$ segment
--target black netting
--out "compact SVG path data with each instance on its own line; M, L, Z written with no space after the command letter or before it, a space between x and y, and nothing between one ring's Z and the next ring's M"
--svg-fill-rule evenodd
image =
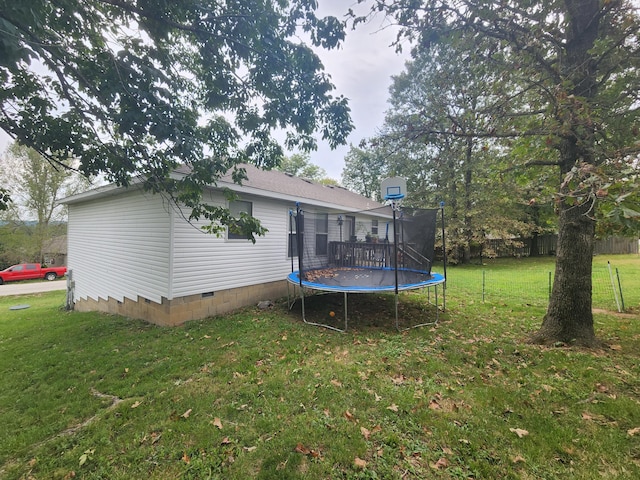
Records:
M301 280L319 284L365 288L378 288L382 286L400 286L423 282L430 277L436 235L437 209L399 209L395 213L391 207L387 207L358 212L325 211L300 208L292 213L289 253L293 257L297 257Z

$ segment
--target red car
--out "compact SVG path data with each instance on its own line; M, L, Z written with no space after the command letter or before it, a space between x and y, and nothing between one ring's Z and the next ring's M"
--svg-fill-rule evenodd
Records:
M4 270L0 271L0 285L6 282L13 281L33 279L45 279L51 281L66 274L66 267L43 267L38 264L22 264L14 265Z

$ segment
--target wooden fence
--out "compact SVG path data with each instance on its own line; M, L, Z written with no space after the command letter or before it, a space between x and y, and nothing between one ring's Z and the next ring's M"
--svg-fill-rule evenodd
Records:
M536 238L518 239L487 239L483 248L480 248L472 250L472 257L527 257L537 250L537 255L555 255L557 244L557 235L541 235ZM637 238L619 237L608 237L603 239L596 239L594 247L594 254L639 254L639 242Z

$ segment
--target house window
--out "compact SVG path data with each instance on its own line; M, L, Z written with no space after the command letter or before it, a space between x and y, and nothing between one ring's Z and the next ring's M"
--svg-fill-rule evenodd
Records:
M236 218L239 218L242 213L252 216L252 202L246 201L231 201L229 204L229 210L231 215ZM230 239L240 239L245 240L248 238L231 225L228 227L227 238Z
M316 244L316 255L328 255L328 214L324 213L317 213L315 222Z
M378 220L374 220L376 219L372 220L371 233L373 236L377 236L379 232L378 231Z

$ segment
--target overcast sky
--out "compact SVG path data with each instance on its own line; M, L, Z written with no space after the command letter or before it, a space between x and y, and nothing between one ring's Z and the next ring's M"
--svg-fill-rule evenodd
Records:
M371 137L382 124L387 107L388 91L391 81L391 76L401 73L409 53L398 55L390 45L395 38L396 31L387 24L381 16L366 24L361 24L356 31L348 30L345 41L340 48L328 51L320 49L318 53L336 88L335 95L343 95L348 98L355 129L347 141L357 146L362 139ZM340 180L344 163L344 157L349 149L348 145L332 151L326 142L319 141L319 150L311 153L311 162L325 169L329 177ZM368 6L358 5L356 0L318 0L319 4L318 16L333 15L341 19L351 6L357 14L364 14L368 11ZM0 129L0 152L3 152L10 142L10 138Z
M331 76L336 89L336 94L343 95L348 98L355 129L347 140L356 147L363 138L370 138L383 123L384 114L387 109L388 90L391 83L391 76L400 74L408 57L408 47L400 56L390 44L394 41L397 31L381 17L374 18L369 24L360 24L356 30L348 30L345 41L340 49L328 51L319 49L318 53L326 70ZM311 154L311 162L325 169L329 177L340 180L344 163L344 157L349 149L348 145L332 151L327 144L320 142L318 151ZM357 5L356 0L319 0L319 16L333 15L341 19L350 6L357 14L365 14L370 6Z

